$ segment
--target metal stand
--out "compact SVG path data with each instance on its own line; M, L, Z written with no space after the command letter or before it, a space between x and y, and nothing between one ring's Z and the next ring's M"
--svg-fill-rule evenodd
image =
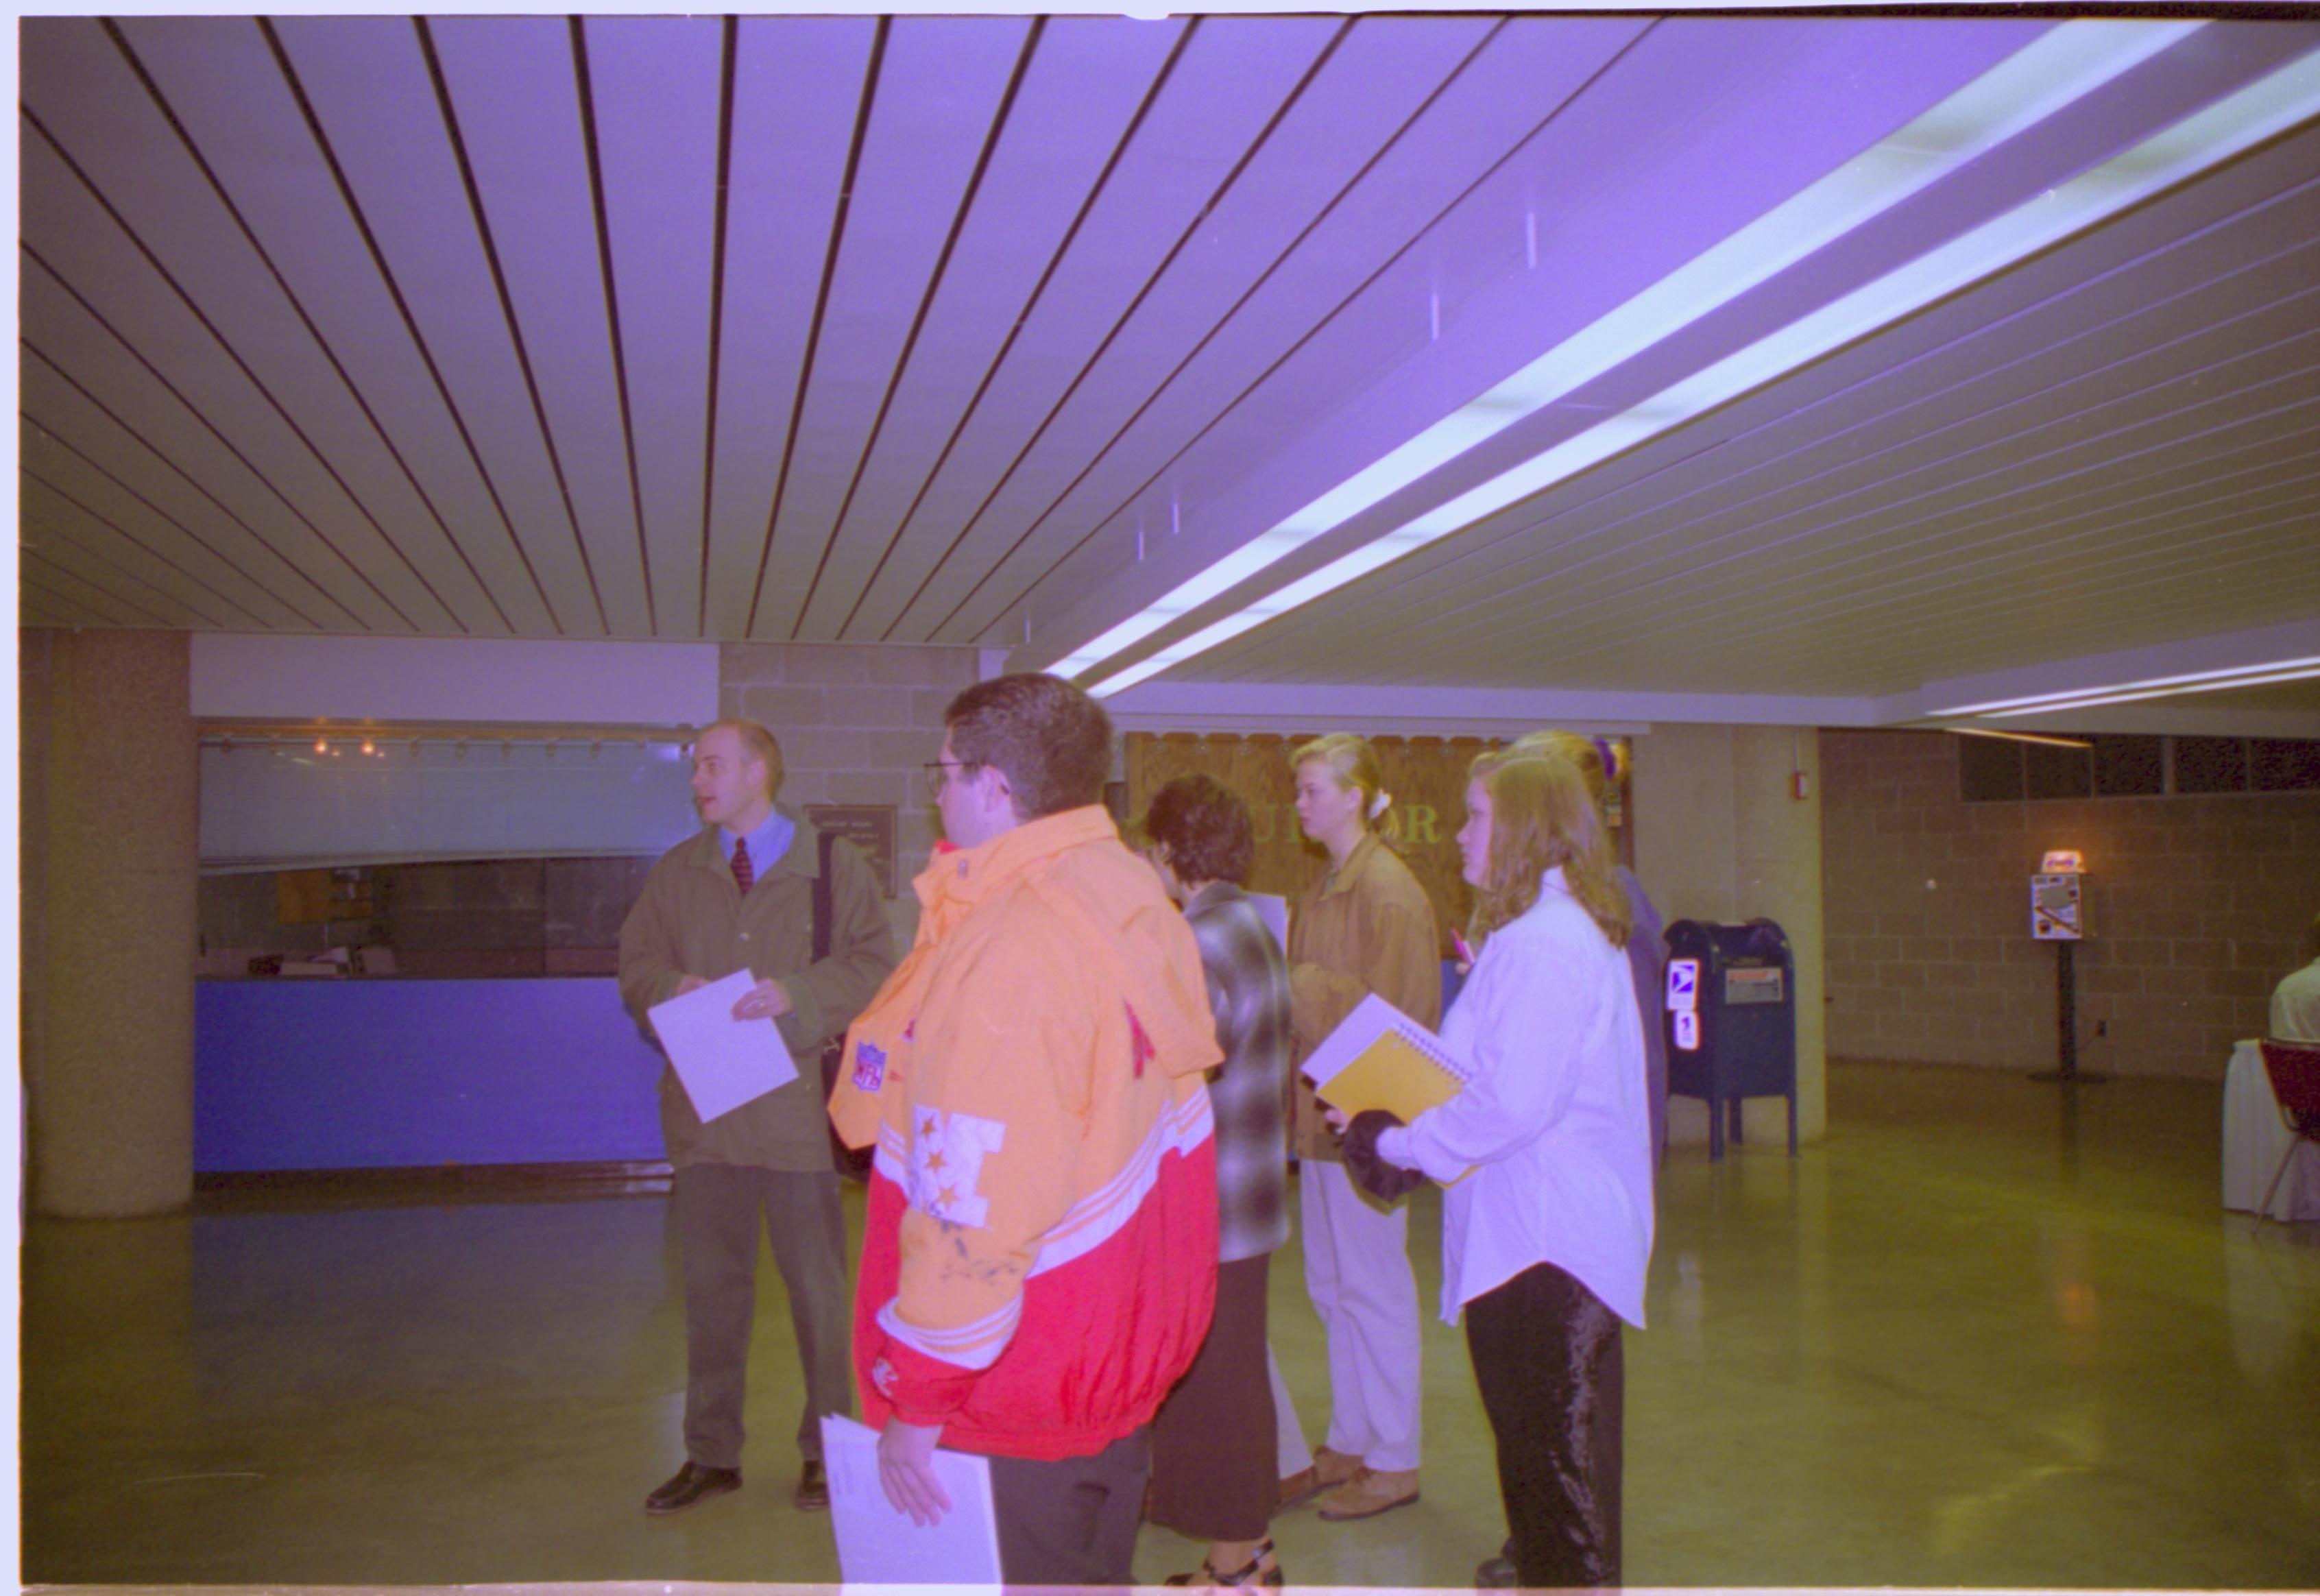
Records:
M2100 1084L2110 1077L2098 1072L2082 1072L2078 1068L2077 1051L2075 984L2075 939L2057 939L2054 944L2057 949L2057 990L2058 1069L2035 1073L2032 1079L2043 1082L2058 1082L2069 1084Z

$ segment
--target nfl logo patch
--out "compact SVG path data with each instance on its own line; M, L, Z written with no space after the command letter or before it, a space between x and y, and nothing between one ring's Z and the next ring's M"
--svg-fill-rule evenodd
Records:
M862 1092L874 1094L881 1089L887 1058L883 1050L865 1042L857 1044L856 1051L856 1062L852 1078L854 1085Z

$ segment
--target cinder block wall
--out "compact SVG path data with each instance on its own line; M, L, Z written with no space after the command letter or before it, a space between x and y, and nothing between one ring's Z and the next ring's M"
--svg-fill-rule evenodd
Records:
M1955 736L1937 732L1831 730L1820 733L1829 1051L1834 1056L2035 1069L2053 1066L2056 1054L2056 952L2029 935L2028 882L2047 848L2078 848L2087 858L2089 938L2076 950L2080 1067L2221 1080L2234 1040L2262 1032L2271 986L2307 957L2302 939L2320 906L2320 793L1964 803L1960 800Z
M915 930L917 906L908 883L929 859L937 831L935 812L923 779L923 766L937 757L942 735L942 712L952 697L978 678L978 652L972 648L795 644L728 644L720 649L720 713L754 718L775 731L787 769L780 798L793 806L820 803L892 804L898 810L896 897L888 909L902 949Z

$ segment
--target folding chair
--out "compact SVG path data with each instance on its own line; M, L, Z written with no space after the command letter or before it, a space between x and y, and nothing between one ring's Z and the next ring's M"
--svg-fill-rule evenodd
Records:
M2261 1044L2261 1056L2283 1120L2292 1137L2257 1210L2255 1230L2259 1230L2283 1176L2298 1147L2307 1141L2320 1147L2320 1046L2263 1039Z

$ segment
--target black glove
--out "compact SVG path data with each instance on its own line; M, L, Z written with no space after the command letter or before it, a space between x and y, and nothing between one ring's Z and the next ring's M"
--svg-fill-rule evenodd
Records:
M1348 1174L1365 1192L1389 1204L1409 1195L1427 1178L1418 1170L1403 1168L1381 1159L1376 1149L1377 1138L1386 1129L1404 1124L1388 1110L1373 1109L1355 1115L1341 1136L1341 1148Z

